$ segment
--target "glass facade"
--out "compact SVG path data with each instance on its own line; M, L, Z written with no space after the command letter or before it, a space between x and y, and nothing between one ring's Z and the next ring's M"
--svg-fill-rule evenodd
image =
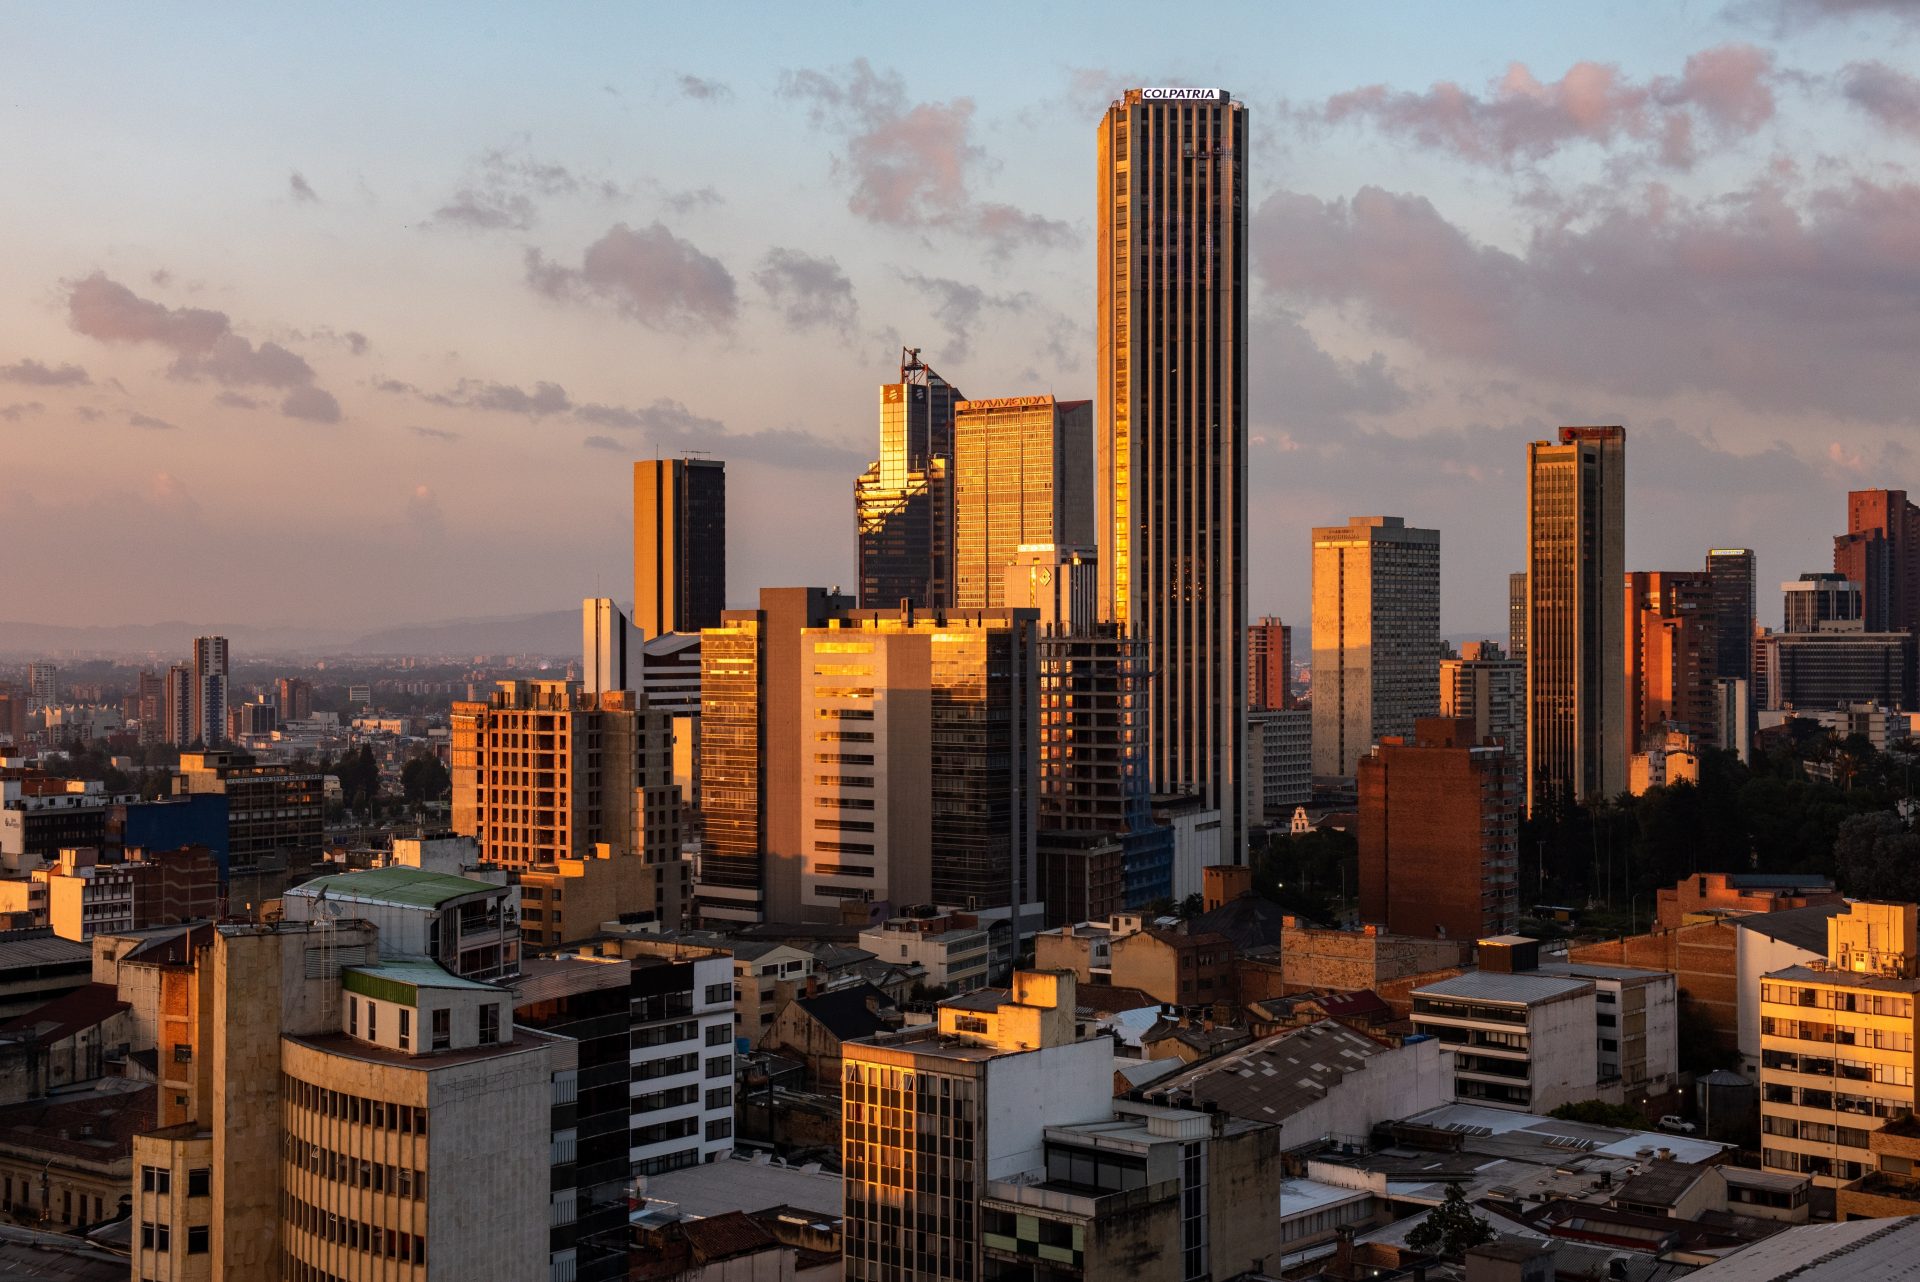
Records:
M701 649L701 730L699 747L703 826L700 883L739 889L757 889L760 884L760 852L763 848L764 800L760 784L761 744L764 700L763 627L758 620L746 618L703 631Z
M859 606L865 609L892 609L906 602L917 608L941 608L951 603L953 408L962 395L920 359L917 348L904 350L899 381L880 387L880 455L855 482L856 533L860 571Z
M960 402L955 406L953 496L954 511L953 602L958 609L996 608L1004 604L1005 571L1023 545L1091 546L1093 539L1091 480L1091 402L1057 402L1049 395Z

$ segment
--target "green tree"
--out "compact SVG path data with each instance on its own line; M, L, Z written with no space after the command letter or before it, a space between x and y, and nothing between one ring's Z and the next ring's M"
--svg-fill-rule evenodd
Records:
M1552 1117L1584 1124L1624 1128L1637 1130L1644 1129L1645 1119L1637 1110L1622 1104L1613 1104L1596 1098L1564 1104L1551 1111Z
M1491 1225L1486 1219L1475 1216L1458 1183L1450 1183L1442 1203L1436 1207L1408 1234L1407 1243L1412 1249L1428 1254L1459 1257L1470 1247L1489 1241L1493 1236Z
M1920 901L1920 835L1908 829L1896 814L1887 811L1850 816L1839 824L1834 841L1834 858L1840 886L1848 894L1860 898L1908 902Z
M430 801L437 800L446 795L450 786L450 773L432 749L419 749L402 766L401 777L402 793L408 804L417 810Z

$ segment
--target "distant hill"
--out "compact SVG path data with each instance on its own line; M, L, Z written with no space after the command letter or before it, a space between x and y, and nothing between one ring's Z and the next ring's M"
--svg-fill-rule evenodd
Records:
M0 621L0 658L186 658L195 635L227 635L237 662L257 656L397 655L529 653L574 656L580 647L580 617L576 609L522 615L399 625L365 633L343 628L316 629L170 621L150 624L84 627Z
M515 616L461 620L387 628L360 637L334 649L331 653L361 655L530 653L574 656L581 647L581 617L578 608Z

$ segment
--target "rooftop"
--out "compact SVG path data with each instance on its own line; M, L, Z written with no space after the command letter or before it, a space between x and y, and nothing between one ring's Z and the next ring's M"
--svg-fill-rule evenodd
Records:
M889 1027L889 1022L881 1017L879 1010L894 1010L893 1001L872 985L863 983L795 999L800 1008L840 1041L870 1036Z
M486 892L498 892L503 888L492 883L404 866L391 866L317 878L290 889L285 893L291 897L334 900L352 903L381 904L432 908L465 896Z
M0 1035L27 1036L42 1046L57 1043L84 1029L100 1024L114 1015L131 1009L131 1004L120 1000L115 985L92 982L55 999L0 1026Z
M1920 993L1920 977L1881 976L1825 967L1793 966L1767 973L1766 978L1885 992Z
M377 964L350 966L342 969L348 973L359 973L373 978L393 981L417 988L440 989L471 989L487 991L503 991L500 986L481 982L454 975L436 963L426 959L387 960Z
M1615 1195L1615 1203L1669 1208L1677 1205L1704 1175L1707 1168L1691 1164L1656 1161L1621 1185Z
M88 944L57 937L49 927L0 933L0 973L11 970L53 965L91 966L92 952Z
M572 1040L553 1036L517 1024L512 1031L512 1039L497 1044L421 1054L399 1051L340 1033L309 1035L286 1035L283 1039L329 1055L427 1072L455 1065L528 1052L545 1043Z
M837 1220L843 1213L842 1177L815 1168L786 1166L758 1154L751 1158L737 1155L728 1159L643 1177L648 1204L663 1203L677 1209L683 1217L708 1217L731 1211L788 1206Z
M1920 1275L1920 1216L1795 1226L1769 1238L1765 1242L1710 1265L1690 1276L1700 1282L1771 1282L1791 1278L1796 1282L1877 1282Z
M1232 1115L1277 1123L1320 1100L1349 1073L1365 1068L1371 1058L1389 1048L1339 1023L1328 1020L1269 1036L1238 1050L1195 1065L1152 1084L1149 1094L1159 1099L1172 1099L1191 1104L1211 1104Z
M1599 979L1628 983L1653 982L1670 972L1645 968L1637 968L1572 961L1566 962L1540 963L1536 973L1561 977Z
M1832 903L1740 917L1734 923L1738 928L1755 932L1813 953L1824 955L1828 944L1828 920L1835 915L1844 915L1850 907L1844 903Z
M1413 995L1526 1005L1538 1004L1593 991L1591 981L1530 972L1510 973L1470 971L1458 976L1414 990Z

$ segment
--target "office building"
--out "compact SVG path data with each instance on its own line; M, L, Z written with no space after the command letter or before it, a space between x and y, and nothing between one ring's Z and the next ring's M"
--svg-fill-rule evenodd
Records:
M1071 973L1024 971L1015 973L1010 991L976 993L936 1007L936 1022L848 1042L842 1048L842 1165L845 1191L844 1266L848 1282L881 1282L906 1277L972 1282L987 1277L982 1200L1000 1182L1020 1177L1043 1152L1043 1128L1108 1120L1112 1115L1112 1041L1104 1036L1081 1037L1075 1014L1077 986Z
M183 752L170 784L175 797L222 794L227 802L227 849L229 877L247 877L247 885L232 888L233 910L242 911L246 904L272 897L271 877L303 868L320 854L324 833L324 776L287 764L263 764L248 754L231 751Z
M1524 662L1526 656L1527 626L1527 572L1511 572L1508 577L1509 633L1508 653L1513 659Z
M1412 990L1412 1021L1416 1032L1427 1034L1453 1050L1453 1097L1458 1101L1545 1115L1561 1105L1595 1098L1599 1083L1596 1048L1597 1008L1592 979L1486 969L1482 968ZM1511 936L1516 946L1538 942Z
M193 689L193 674L191 665L177 664L170 667L164 679L164 717L162 741L171 745L184 747L191 744L194 706Z
M1353 517L1346 525L1313 529L1313 747L1315 776L1352 778L1357 761L1382 737L1411 734L1418 718L1434 716L1438 707L1440 563L1440 534L1434 530L1407 527L1401 517Z
M28 695L30 708L37 709L58 705L58 666L50 662L34 662L28 666Z
M687 457L676 459L645 460L634 463L634 623L648 638L671 632L692 632L717 624L726 601L726 494L724 461L709 458Z
M1259 728L1261 753L1259 766L1261 773L1260 792L1267 817L1290 813L1294 807L1307 804L1312 798L1311 740L1311 709L1297 707L1293 709L1249 712L1248 724ZM1249 772L1253 771L1253 759L1249 757ZM1253 749L1250 733L1249 752Z
M227 638L218 636L195 637L192 658L192 701L190 739L209 747L216 747L226 739L229 675L229 648Z
M8 873L26 873L43 864L54 862L63 848L98 848L107 844L108 825L115 806L138 802L137 794L108 794L101 783L53 778L33 773L21 777L0 779L0 864Z
M1800 633L1821 631L1823 624L1859 621L1864 631L1861 588L1859 584L1834 573L1810 573L1801 575L1797 581L1782 583L1783 605L1783 631Z
M630 656L635 665L632 675L639 676L640 655L629 650L638 648L639 640L626 616L611 598L589 598L582 602L582 653L581 684L584 693L591 695L640 688L641 682L628 680Z
M1721 677L1714 682L1713 697L1716 705L1714 746L1720 750L1733 752L1743 764L1750 760L1752 739L1752 697L1748 682Z
M282 677L277 680L276 687L281 722L305 721L312 718L312 682L306 678L292 677Z
M1036 614L1021 610L924 612L854 611L842 620L801 632L799 723L802 738L800 912L806 920L839 920L843 901L940 904L969 909L1025 905L1034 894L1039 762Z
M680 925L691 877L681 857L681 800L673 779L669 722L631 690L584 691L577 681L502 681L487 701L456 701L452 711L453 830L477 839L483 860L508 869L535 869L594 854L601 843L612 848L611 857L636 860L643 873L631 882L640 897L621 906L621 913L643 913L669 925Z
M1908 500L1904 490L1862 490L1848 493L1848 531L1834 539L1834 573L1861 586L1863 628L1869 632L1920 631L1920 508Z
M864 609L898 608L904 603L926 610L952 605L954 405L965 397L921 359L917 347L903 350L898 381L882 385L879 392L880 455L855 482L856 535L860 577L857 604Z
M991 926L970 913L923 911L911 915L895 916L860 932L858 946L883 962L924 967L924 985L957 994L984 987L991 980L992 936Z
M1706 553L1705 572L1710 586L1711 610L1715 622L1714 677L1752 681L1750 640L1756 619L1757 573L1753 549L1742 548L1714 548Z
M1920 992L1920 942L1914 905L1857 901L1827 918L1825 955L1818 963L1794 965L1765 974L1759 992L1761 1146L1764 1169L1808 1175L1821 1185L1834 1186L1858 1179L1877 1167L1869 1137L1891 1120L1915 1111L1915 998Z
M957 401L953 407L953 605L961 609L999 608L1003 604L1005 571L1024 545L1091 547L1094 543L1092 500L1092 402L1060 400L1044 395ZM898 600L875 608L897 608Z
M1528 810L1613 797L1625 788L1628 744L1621 735L1625 723L1624 618L1625 433L1622 427L1561 427L1557 443L1530 442L1527 455L1528 625L1526 659L1528 666L1527 802Z
M1449 654L1440 661L1439 716L1472 719L1474 743L1497 738L1520 763L1525 760L1525 664L1521 659L1504 655L1496 644L1487 641L1464 643L1457 655Z
M1828 710L1863 703L1905 710L1914 709L1915 634L1907 632L1863 632L1855 625L1827 623L1814 632L1770 633L1760 638L1757 664L1764 671L1765 687L1758 706L1768 709Z
M1612 1103L1635 1105L1674 1090L1679 1076L1678 977L1669 971L1572 961L1537 964L1536 974L1592 981L1595 991L1597 1097Z
M127 701L125 710L129 718L138 722L141 744L165 743L166 682L161 674L143 670L137 675L135 692ZM0 737L5 737L5 726L0 723Z
M1670 724L1708 740L1716 734L1713 684L1717 668L1718 621L1714 614L1713 585L1706 574L1697 572L1632 572L1626 576L1624 612L1626 721L1622 729L1629 755L1640 751L1648 737L1664 734Z
M702 631L699 766L702 833L693 909L695 923L702 926L800 920L803 833L801 797L805 781L819 773L802 719L803 677L812 667L802 659L802 634L850 613L853 600L820 588L762 588L758 609L726 611L719 626Z
M1397 934L1468 940L1509 933L1517 922L1517 858L1519 798L1517 758L1496 742L1477 737L1469 719L1422 718L1411 737L1387 737L1358 763L1359 895L1361 917Z
M1153 89L1131 89L1110 106L1098 130L1096 496L1102 595L1112 619L1149 645L1150 773L1157 793L1192 793L1219 816L1218 852L1203 863L1244 862L1246 844L1241 783L1244 762L1247 463L1247 111L1224 91L1175 97Z
M1250 712L1293 709L1296 705L1292 692L1292 628L1276 616L1264 616L1247 628L1248 685L1248 707Z

